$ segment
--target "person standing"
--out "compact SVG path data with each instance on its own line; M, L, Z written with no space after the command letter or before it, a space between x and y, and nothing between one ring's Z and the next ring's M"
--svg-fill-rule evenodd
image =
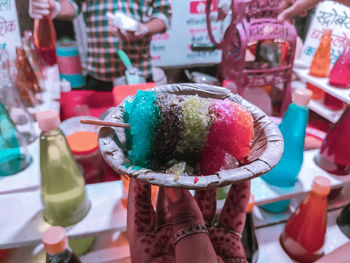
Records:
M150 46L152 35L165 32L169 26L171 15L171 0L59 0L30 0L29 13L32 18L39 19L47 14L56 19L69 20L74 18L81 12L83 12L87 35L87 71L88 71L86 88L91 89L107 91L112 90L113 86L113 80L124 75L124 67L117 54L118 49L124 50L133 64L137 67L144 78L148 81L152 81L151 69L152 67L151 61ZM113 13L116 11L122 12L128 16L138 21L138 30L135 32L120 30L108 22L107 12Z

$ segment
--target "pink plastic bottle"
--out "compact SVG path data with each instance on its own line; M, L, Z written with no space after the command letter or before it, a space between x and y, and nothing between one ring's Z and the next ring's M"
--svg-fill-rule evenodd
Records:
M323 256L323 246L325 239L327 224L327 196L330 192L331 184L330 180L326 177L316 176L313 182L312 189L296 210L287 221L285 228L280 237L280 242L285 252L293 259L299 262L312 262Z
M339 175L346 175L350 173L350 113L350 107L348 106L345 110L343 114L336 124L330 129L325 138L321 147L320 152L315 158L316 163L323 169L330 173L333 173Z
M342 89L350 88L350 39L347 39L346 47L345 48L335 64L332 69L330 74L330 78L329 80L330 84L337 87L338 88L344 88Z

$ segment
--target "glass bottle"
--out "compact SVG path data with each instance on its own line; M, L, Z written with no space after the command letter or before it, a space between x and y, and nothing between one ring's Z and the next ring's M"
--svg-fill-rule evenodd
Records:
M17 47L16 49L16 53L17 57L16 58L16 62L18 66L22 71L27 81L27 84L34 93L40 93L41 89L37 78L27 57L25 52L23 48Z
M24 105L12 78L15 74L13 73L15 68L13 64L9 63L9 58L8 53L4 50L0 50L0 78L1 100L2 104L6 109L10 118L18 131L21 135L24 140L19 142L22 147L24 141L27 144L32 143L37 137L33 124L34 121L32 116Z
M327 177L317 176L314 179L311 192L306 197L288 220L280 237L280 243L285 252L293 259L299 262L313 262L322 256L327 226L327 195L330 193L331 183Z
M329 73L330 63L331 45L332 37L331 39L332 29L324 29L320 44L314 56L311 64L309 73L310 75L318 77L323 78L327 77Z
M31 65L33 70L35 73L39 82L44 79L43 73L40 65L38 57L35 51L33 43L33 39L32 32L30 31L26 31L24 32L24 36L22 39L22 45L28 59Z
M7 111L3 105L0 100L0 165L0 176L6 176L13 175L23 170L29 166L32 161L32 157L28 154L25 141L21 134L17 131L16 127L8 115Z
M10 77L10 65L8 57L8 53L4 50L0 50L0 176L7 176L15 174L25 169L31 163L32 159L27 150L27 142L24 134L18 131L16 124L25 124L27 128L31 128L31 122L26 123L28 120L29 115L26 111L18 97L16 98L15 90Z
M350 173L350 113L350 108L348 105L338 122L329 130L322 144L319 154L315 156L315 161L321 168L330 173L341 175L346 175Z
M38 105L39 105L41 101L40 102L33 91L27 83L27 80L22 70L18 64L16 62L16 70L14 74L14 83L24 105L28 108L34 108Z
M40 19L34 19L33 40L35 49L40 61L41 65L44 67L57 65L56 46L56 35L53 23L51 18L48 14Z
M332 69L330 73L329 82L332 85L338 88L344 88L342 89L350 88L350 39L347 39L346 46L342 53L336 62Z
M250 197L249 202L246 213L246 219L244 228L242 234L242 243L244 247L246 255L247 261L250 263L256 263L258 259L258 255L259 253L258 248L258 244L255 232L255 229L254 225L252 212L255 204L255 199L253 194L251 194Z
M90 202L85 191L85 183L84 178L62 132L59 128L60 124L58 113L51 111L43 111L36 115L39 127L42 131L40 135L40 159L41 181L41 194L44 207L43 214L45 220L52 225L66 226L74 224L83 219L90 209Z
M44 232L42 239L46 253L46 263L81 263L78 257L74 254L69 246L67 236L64 228L57 226L55 226Z

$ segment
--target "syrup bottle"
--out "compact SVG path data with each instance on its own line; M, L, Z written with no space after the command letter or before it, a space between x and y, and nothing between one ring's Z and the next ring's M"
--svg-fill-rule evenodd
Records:
M58 113L51 111L43 111L36 115L39 127L42 131L40 135L40 160L41 182L41 195L44 207L43 214L45 221L52 225L66 226L74 224L84 218L90 209L90 202L85 191L85 183L84 178L62 132L59 128L60 124Z
M323 103L326 107L334 111L340 110L343 109L344 105L343 101L342 101L327 93L325 93Z
M17 54L16 61L17 65L20 67L27 81L27 83L34 93L40 93L41 89L37 78L27 57L24 49L17 47L16 50L16 56Z
M24 31L24 36L22 39L22 45L26 55L32 67L32 68L36 75L39 82L44 78L43 73L41 69L38 57L34 49L32 32L30 31Z
M280 237L280 243L285 252L293 259L299 262L313 262L322 256L327 226L327 195L330 193L331 183L328 178L320 176L316 176L313 182L311 191L301 203L294 213L291 216L286 223L285 228Z
M44 244L44 246L46 253L46 263L82 263L79 259L72 251L68 244L68 239L64 228L57 226L51 228L44 232L42 240Z
M312 92L312 94L311 99L314 100L320 100L324 98L324 96L325 92L321 89L316 86L311 84L312 83L307 82L306 85L307 89L311 90Z
M56 35L53 23L51 18L48 14L40 19L34 19L33 40L35 49L40 61L41 65L44 67L57 65L56 46Z
M346 175L350 173L350 113L350 108L348 105L338 122L330 129L325 138L321 147L320 152L315 158L316 163L323 169L328 172L339 175Z
M292 95L292 102L289 106L279 126L284 139L284 151L281 159L277 166L267 173L260 177L269 184L279 187L293 187L297 181L297 177L302 165L303 161L304 147L306 128L308 120L308 115L309 111L306 106L309 103L312 91L306 89L296 89ZM262 208L270 212L278 213L283 211L288 207L289 199L261 206Z
M347 39L346 46L342 53L331 70L329 80L330 84L338 88L344 88L342 89L350 88L350 39Z
M331 44L332 38L331 39L332 29L324 29L324 31L318 48L314 56L310 67L310 71L309 73L310 75L318 77L323 78L327 77L329 73L330 63Z
M28 127L32 127L32 123L29 120L29 113L28 113L18 97L14 86L11 80L10 75L11 67L10 69L9 55L6 50L0 50L0 181L3 176L7 176L15 174L23 170L30 165L32 159L28 152L26 145L27 145L26 134L22 134L18 129L22 125Z

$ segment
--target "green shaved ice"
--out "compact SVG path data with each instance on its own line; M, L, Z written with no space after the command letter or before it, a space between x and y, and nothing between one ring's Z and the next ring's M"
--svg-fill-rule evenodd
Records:
M181 159L190 160L196 160L200 149L206 141L208 132L210 126L209 119L209 101L203 98L196 96L188 96L182 104L183 135L182 139L177 146L177 150Z
M124 101L125 105L124 106L124 110L123 117L124 123L129 123L130 115L131 111L132 112L134 104L133 103L133 98L129 97L127 97ZM132 145L132 135L131 137L130 129L126 129L124 130L125 132L127 145L130 146Z

